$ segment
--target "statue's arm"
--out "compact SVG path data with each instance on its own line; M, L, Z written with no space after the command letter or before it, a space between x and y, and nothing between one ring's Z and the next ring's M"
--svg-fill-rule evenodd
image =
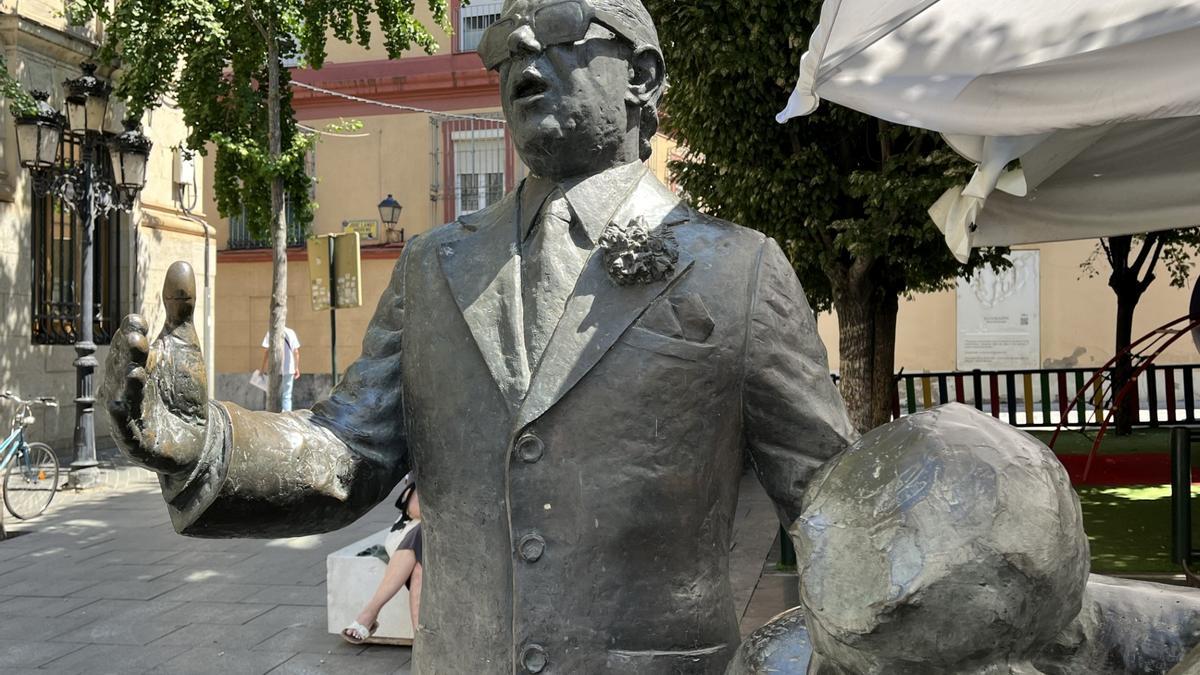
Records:
M158 472L174 526L180 533L205 537L283 537L330 531L353 521L384 499L409 467L404 421L401 367L405 254L399 262L365 335L362 353L330 396L309 411L271 413L246 410L233 403L204 400L202 367L189 313L171 335L192 335L191 339L157 339L151 348L144 342L145 322L135 315L126 320L109 361L106 397L117 443L135 461Z
M826 351L817 334L815 318L791 264L773 239L767 238L763 244L751 292L750 325L747 338L743 398L746 440L755 473L777 507L782 524L789 526L800 513L804 491L818 468L857 439L840 395L831 379Z

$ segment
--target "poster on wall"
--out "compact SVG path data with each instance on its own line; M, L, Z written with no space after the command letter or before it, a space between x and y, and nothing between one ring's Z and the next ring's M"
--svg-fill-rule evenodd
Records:
M971 278L959 278L957 285L957 369L962 370L1032 369L1040 367L1040 275L1038 251L1013 251L1010 255L1012 267L998 272L988 268L979 269Z

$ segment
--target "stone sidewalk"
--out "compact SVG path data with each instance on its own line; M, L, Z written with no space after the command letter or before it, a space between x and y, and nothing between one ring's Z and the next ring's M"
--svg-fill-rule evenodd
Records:
M0 543L0 674L19 673L288 673L411 673L409 648L351 645L325 631L325 555L390 525L396 515L390 499L350 527L327 535L275 540L200 540L178 536L171 528L154 479L147 471L115 466L104 471L104 486L92 492L60 494L48 514L27 524L7 518L6 525L18 535ZM756 482L747 477L738 512L730 569L744 634L784 608L794 599L793 576L772 573L773 562L765 562L779 528L770 504Z

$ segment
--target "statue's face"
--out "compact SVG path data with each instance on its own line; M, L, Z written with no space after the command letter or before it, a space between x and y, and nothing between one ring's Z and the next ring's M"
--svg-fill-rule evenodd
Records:
M518 151L527 165L537 174L552 178L563 178L593 172L611 165L625 138L636 110L628 106L632 49L612 31L577 11L577 3L519 0L511 4L481 46L481 55L489 66L500 70L502 106Z

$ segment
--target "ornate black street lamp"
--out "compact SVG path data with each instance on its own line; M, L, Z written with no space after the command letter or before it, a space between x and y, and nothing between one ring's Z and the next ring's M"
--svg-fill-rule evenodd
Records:
M392 194L388 194L386 198L378 206L381 220L385 227L388 243L398 243L392 241L394 231L394 227L399 221L403 206L394 198ZM399 232L399 243L403 243L404 239L404 233L402 229Z
M79 489L94 485L98 477L95 444L93 375L98 364L94 339L94 236L97 217L119 210L129 211L145 183L147 162L152 142L139 131L137 121L125 121L125 132L114 137L105 131L111 84L95 76L96 66L85 62L82 76L63 82L66 93L65 116L52 109L45 92L34 92L35 109L16 118L18 152L21 165L31 171L34 196L53 196L77 213L83 222L81 246L81 298L75 344L77 381L75 438L75 456L71 466L71 484ZM62 157L64 130L80 137L80 157ZM100 165L104 149L110 152L113 178L108 178Z

